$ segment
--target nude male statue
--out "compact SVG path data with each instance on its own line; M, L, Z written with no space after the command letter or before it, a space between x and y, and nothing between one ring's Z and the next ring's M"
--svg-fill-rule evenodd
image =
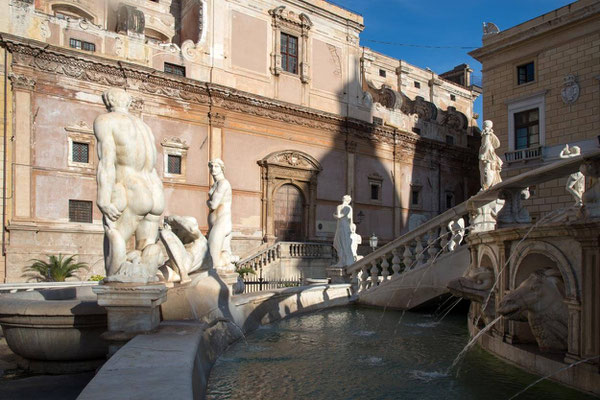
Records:
M105 232L104 253L107 281L148 283L156 280L155 276L163 256L160 247L156 244L158 239L159 220L165 205L162 183L155 169L157 154L154 138L150 128L140 119L129 114L128 110L132 100L131 96L123 89L113 88L103 94L103 100L109 112L98 117L94 122L94 132L96 137L99 160L97 175L98 190L97 204L103 215L103 223ZM126 243L135 234L135 250L127 252Z
M209 199L207 202L209 209L208 221L209 227L208 245L214 269L221 270L227 272L231 272L235 270L231 258L232 221L231 216L232 192L230 183L225 179L224 172L225 165L221 159L215 159L208 163L214 182L209 192Z

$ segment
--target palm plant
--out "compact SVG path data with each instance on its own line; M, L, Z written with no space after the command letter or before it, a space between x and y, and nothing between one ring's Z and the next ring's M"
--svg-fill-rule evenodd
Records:
M74 260L75 255L65 258L61 253L57 256L53 255L49 256L49 262L37 259L29 260L35 262L27 268L27 271L39 274L42 277L37 276L37 278L48 282L64 282L68 278L74 276L75 272L81 269L88 269L88 265L82 262L78 263Z

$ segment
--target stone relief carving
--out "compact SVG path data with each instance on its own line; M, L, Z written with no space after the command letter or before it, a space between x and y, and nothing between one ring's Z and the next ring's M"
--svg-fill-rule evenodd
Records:
M531 219L528 210L523 206L522 201L529 199L530 195L529 188L520 189L517 188L513 189L501 190L499 198L505 201L504 205L497 215L497 222L507 225L512 224L527 224L531 222Z
M87 134L93 134L94 132L93 128L88 125L86 121L81 120L79 121L71 124L65 127L66 132L73 132Z
M585 190L585 178L582 172L576 172L578 173L571 174L567 180L565 189L574 197L575 201L575 206L579 207L583 205L583 194ZM570 147L567 143L563 149L560 154L560 158L564 159L574 157L581 155L581 151L578 146L574 146Z
M575 103L578 99L580 94L580 88L576 76L572 74L568 74L564 79L564 83L563 88L561 91L561 96L564 103L568 105Z
M355 262L355 255L352 248L353 244L352 231L351 227L353 224L353 211L350 205L351 199L350 195L345 195L342 200L342 204L336 207L336 211L333 215L337 222L333 245L337 253L338 261L334 266L337 267L345 267L351 265Z
M10 73L9 75L9 79L11 82L13 90L19 89L26 90L34 90L37 82L33 77L18 74Z
M498 313L510 320L522 321L526 318L539 346L541 351L557 351L561 352L567 350L568 328L568 306L564 303L565 293L564 284L558 271L552 267L539 270L532 274L515 289L508 293L499 304Z
M113 88L104 93L103 98L109 113L100 115L94 122L94 131L97 141L99 161L97 174L98 190L97 204L102 213L105 236L104 256L107 276L105 281L146 283L155 281L158 268L162 261L162 253L160 247L156 242L158 238L159 220L165 206L163 188L155 167L157 152L154 146L154 137L150 129L142 120L129 114L129 108L132 100L130 95L122 89ZM127 243L135 234L135 249L127 253Z
M334 75L342 77L342 68L340 56L338 53L338 50L336 46L329 44L327 44L331 57L331 59L335 67L334 74Z
M493 131L493 125L492 121L486 120L483 125L481 144L479 152L479 165L481 185L481 190L486 190L502 181L500 173L502 169L503 162L496 154L495 150L500 147L500 141Z

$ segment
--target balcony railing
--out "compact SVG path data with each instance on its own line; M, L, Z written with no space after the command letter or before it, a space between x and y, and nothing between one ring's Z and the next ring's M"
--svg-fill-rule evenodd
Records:
M537 159L542 157L542 147L540 146L530 148L517 150L505 153L505 158L507 162L511 162Z

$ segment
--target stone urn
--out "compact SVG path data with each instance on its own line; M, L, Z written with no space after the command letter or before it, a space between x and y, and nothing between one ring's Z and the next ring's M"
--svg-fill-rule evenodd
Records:
M72 288L51 289L10 294L0 296L0 324L9 347L16 354L19 367L36 373L57 374L94 370L105 361L108 348L107 344L100 335L107 330L107 322L106 311L97 304L97 299L91 287L70 287Z

